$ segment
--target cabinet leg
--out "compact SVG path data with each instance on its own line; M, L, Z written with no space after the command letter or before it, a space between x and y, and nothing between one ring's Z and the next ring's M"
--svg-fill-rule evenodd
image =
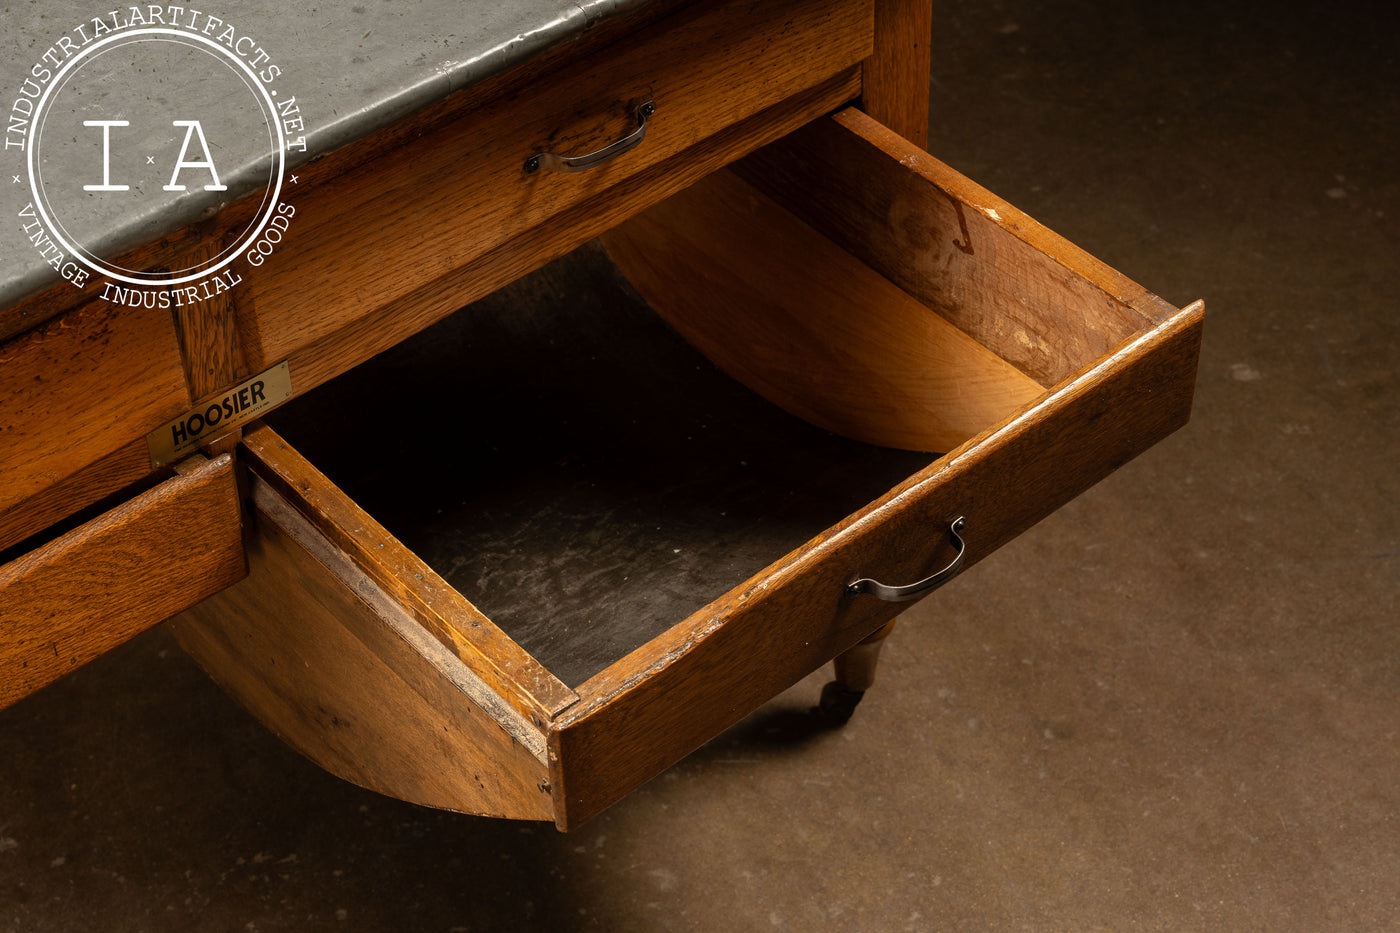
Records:
M879 630L835 659L835 681L850 691L863 692L873 685L878 658L886 638L892 633L896 623L892 620Z
M893 630L895 622L891 621L874 634L835 659L835 679L824 687L817 710L832 726L844 725L851 717L867 689L873 685L878 658L885 640Z

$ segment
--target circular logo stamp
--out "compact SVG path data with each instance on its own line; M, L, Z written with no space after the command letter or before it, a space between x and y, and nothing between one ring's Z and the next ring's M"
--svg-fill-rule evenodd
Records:
M286 233L295 210L281 198L294 177L288 173L288 152L305 152L305 123L294 94L278 85L282 70L256 37L207 12L179 6L144 5L112 11L79 23L55 40L28 72L11 106L4 149L22 149L30 199L18 217L26 237L47 263L80 289L92 278L106 278L101 297L126 304L184 304L212 296L242 282L240 258L253 267L263 263ZM123 258L138 246L215 215L238 200L217 245L165 269L147 269Z

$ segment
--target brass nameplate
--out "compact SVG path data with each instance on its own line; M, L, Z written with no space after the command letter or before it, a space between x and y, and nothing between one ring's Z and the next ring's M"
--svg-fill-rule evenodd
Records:
M188 453L229 433L293 396L288 363L283 361L270 369L243 382L212 398L149 434L147 440L152 468L157 468L176 461Z

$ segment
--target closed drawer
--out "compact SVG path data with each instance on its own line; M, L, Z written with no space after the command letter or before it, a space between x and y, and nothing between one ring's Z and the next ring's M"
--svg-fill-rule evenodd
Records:
M546 74L521 91L486 99L455 121L411 142L408 158L400 148L292 198L296 213L290 234L248 281L255 300L240 307L240 329L254 371L290 358L294 382L302 391L386 348L447 313L561 254L629 214L859 93L859 63L870 54L874 18L869 0L837 5L809 0L714 0L682 11L565 71ZM641 145L584 172L526 171L529 157L544 152L581 156L634 133L639 105L649 101L655 108Z
M225 454L211 461L199 455L177 465L175 476L25 554L0 565L0 707L6 706L246 575L240 513L231 457Z
M906 585L953 561L949 524L961 516L967 567L1188 420L1203 311L1168 306L854 110L817 123L644 213L608 236L607 250L636 293L586 250L560 274L463 311L417 340L285 410L277 433L262 427L245 438L259 529L250 579L181 617L177 631L189 651L266 722L329 769L383 791L438 806L577 825L887 622L903 605L849 588L859 578ZM309 602L353 606L349 613L306 611L314 627L289 625L296 579L316 580ZM638 292L675 330L661 327L635 299ZM690 354L693 346L753 393ZM366 410L385 395L397 400L376 417Z

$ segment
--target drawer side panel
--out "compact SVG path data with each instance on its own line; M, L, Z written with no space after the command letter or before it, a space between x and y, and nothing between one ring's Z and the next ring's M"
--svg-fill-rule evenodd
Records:
M358 785L419 804L471 813L523 819L548 819L553 815L541 735L475 676L265 484L255 480L257 532L249 544L249 578L171 620L171 628L184 649L235 699L290 745L327 770Z
M255 424L243 439L252 472L291 506L338 553L384 593L497 693L507 698L520 713L541 724L578 697L505 634L276 433L267 425Z
M792 414L829 431L878 446L944 452L1044 394L1039 385L940 316L727 171L717 172L603 236L610 257L657 313L726 373Z
M1045 387L1051 387L1104 355L1122 341L1169 316L1176 309L856 109L849 108L828 119L818 120L737 165L748 181Z

